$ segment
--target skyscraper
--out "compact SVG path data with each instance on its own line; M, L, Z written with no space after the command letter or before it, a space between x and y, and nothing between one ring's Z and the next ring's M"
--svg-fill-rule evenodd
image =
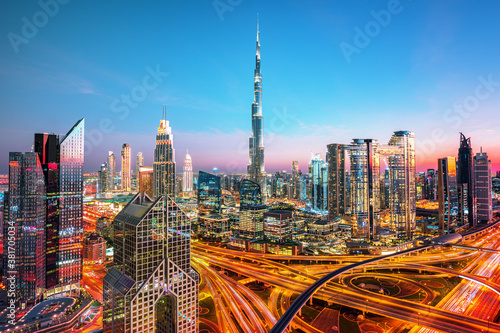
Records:
M156 145L154 155L153 173L154 181L154 197L156 198L161 195L168 195L174 197L175 193L175 152L173 146L173 136L171 127L169 125L169 121L166 120L166 105L163 108L163 118L160 123L156 137Z
M249 139L249 164L247 170L249 179L257 183L261 188L264 203L267 199L267 185L265 171L264 153L263 134L262 96L262 77L260 65L261 65L260 55L259 28L257 23L256 61L256 65L254 73L254 101L252 105L252 135Z
M416 227L416 192L415 177L416 173L415 164L415 137L413 132L409 131L395 131L389 142L389 146L396 146L402 149L398 152L388 156L389 170L389 177L391 185L390 213L391 221L391 227L401 239L405 237L411 239Z
M476 186L477 208L477 218L478 222L485 223L489 222L492 218L492 188L491 165L491 160L488 159L488 154L481 151L474 158L474 173Z
M438 159L438 171L437 175L438 189L439 217L439 229L440 235L449 234L451 229L451 225L454 224L454 220L456 216L456 211L458 204L457 181L457 170L455 157L446 157L444 158Z
M189 219L170 197L160 196L154 201L138 193L117 216L114 221L115 266L109 270L103 281L103 324L104 332L165 332L193 333L198 331L198 287L199 275L190 267L190 226Z
M315 154L317 155L312 155L309 167L310 181L310 197L311 205L313 209L321 212L327 210L328 182L328 173L327 175L328 168L327 164L321 158L320 154Z
M138 176L140 167L144 165L144 158L142 152L138 152L136 156L136 167L135 172Z
M260 188L258 184L247 179L244 179L240 190L240 207L251 204L262 204L262 196Z
M197 193L198 207L199 215L214 213L221 213L222 203L222 195L220 177L206 172L200 171L198 177L198 189Z
M150 198L153 198L153 189L154 185L153 178L153 169L154 168L150 167L141 166L139 169L138 179L139 185L139 191L141 194L143 193L147 194Z
M65 291L74 290L79 291L79 282L82 272L83 205L83 174L84 152L84 119L80 119L61 139L55 134L35 134L34 150L38 154L42 165L46 186L46 285L48 298L59 290Z
M121 183L122 185L121 190L124 191L131 191L131 154L130 145L126 143L125 142L122 146L121 157L122 168L121 173Z
M467 138L460 132L460 147L458 151L457 176L458 200L459 207L458 208L458 223L461 225L467 224L471 227L473 227L477 224L476 195L474 173L474 163L472 147L470 138Z
M299 174L299 170L298 161L292 161L292 196L295 200L300 198L300 190L299 181L300 183Z
M182 191L185 192L192 192L193 190L193 176L192 161L191 157L187 151L185 158L183 173L182 187Z
M108 172L107 167L107 163L102 163L101 166L100 170L98 172L98 181L97 192L100 193L104 193L108 191L107 188L107 176Z
M346 208L346 199L345 174L346 170L345 161L345 150L342 144L329 144L327 147L328 179L328 216L330 220L338 216L345 214Z
M109 150L107 160L107 185L106 187L107 191L113 191L115 190L115 186L116 166L116 158L113 152Z
M5 259L4 263L6 279L3 283L8 286L14 285L15 293L8 293L9 302L16 303L16 308L20 310L41 300L46 285L45 242L46 211L45 194L45 184L42 166L38 157L37 153L9 153L9 187L6 205L9 209L4 226L4 235L3 244Z

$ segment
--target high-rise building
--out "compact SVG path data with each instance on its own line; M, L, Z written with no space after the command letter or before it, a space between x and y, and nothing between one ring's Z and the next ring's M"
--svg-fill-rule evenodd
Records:
M416 192L415 177L416 173L415 164L415 137L413 132L409 131L395 131L389 142L389 146L398 146L401 150L388 156L389 170L389 177L391 185L390 216L391 229L396 232L399 238L412 238L416 227Z
M436 181L435 170L433 169L429 169L427 170L426 181L426 199L433 201L437 200L436 187Z
M140 167L144 165L144 158L142 152L138 152L136 156L136 166L135 173L138 174L139 172Z
M260 187L258 184L247 179L244 179L240 190L240 207L244 205L253 204L262 204L262 196L261 192Z
M107 178L108 172L107 167L107 163L102 163L101 166L100 170L98 172L97 191L99 193L104 193L108 191L107 188Z
M222 192L221 188L220 177L213 174L207 173L200 170L198 177L198 189L197 193L198 207L199 215L211 214L216 213L221 213L222 209Z
M452 228L450 227L455 223L454 221L458 204L457 181L457 170L455 157L447 157L438 159L438 170L437 174L439 213L439 229L440 235L448 234Z
M328 166L323 160L319 154L315 155L311 156L311 159L309 167L310 185L310 200L312 209L317 211L322 212L327 210L328 192Z
M477 204L477 218L478 222L485 223L489 222L492 218L492 188L491 165L491 160L488 159L488 154L481 151L474 158L474 173L476 190Z
M130 145L126 143L125 142L122 146L121 157L122 168L121 173L121 190L124 191L131 191L131 154Z
M262 240L264 236L264 214L267 210L267 206L258 204L254 205L251 204L240 207L239 222L239 237L254 240Z
M474 163L472 147L470 138L467 138L460 132L460 147L458 151L457 174L458 202L459 205L458 210L458 221L459 225L468 224L470 228L476 226L477 222L477 214L476 207L477 209L474 170Z
M154 185L153 178L153 168L151 167L146 167L143 166L139 167L139 191L141 194L143 193L147 194L150 198L153 198L153 189Z
M265 203L267 199L267 183L265 171L264 153L263 134L262 94L262 81L260 52L259 31L259 27L257 24L256 60L256 65L254 73L254 101L252 105L252 135L249 139L249 164L247 170L248 176L250 180L256 182L260 186L263 197L263 202Z
M300 197L300 192L299 181L300 183L299 176L299 168L298 161L292 161L292 179L291 183L292 193L291 193L293 198L295 199L299 199Z
M264 239L271 242L278 243L284 243L292 241L293 237L293 213L289 211L273 210L272 211L264 212Z
M114 256L115 266L109 270L103 281L103 332L166 332L193 333L198 331L198 288L199 276L190 266L190 224L189 219L170 197L160 196L153 201L148 197L137 194L117 216L114 221L114 242L115 252Z
M338 216L345 214L346 210L346 191L345 182L346 176L345 153L346 151L343 145L337 144L329 144L327 147L328 179L328 216L330 220Z
M349 155L350 167L349 180L351 189L350 202L350 213L352 218L353 234L355 237L367 240L374 240L380 227L380 196L379 175L380 171L379 162L379 155L377 152L377 144L376 140L370 139L354 139L352 143L349 147Z
M84 152L84 119L80 119L62 138L53 134L35 134L34 150L38 155L42 165L46 187L46 286L47 290L46 298L60 291L65 292L72 290L79 292L79 283L82 273L83 204L83 174Z
M187 151L185 158L184 166L183 170L182 191L185 192L193 192L193 176L192 159L188 152Z
M107 163L107 183L106 190L110 192L115 190L115 186L116 166L116 159L114 153L111 151L108 152Z
M45 182L42 166L38 157L37 153L31 152L24 154L15 152L9 154L9 187L6 205L8 212L5 219L3 244L5 285L14 287L15 292L7 294L8 302L16 304L16 309L20 310L41 300L46 287L45 238L46 217Z
M163 107L163 118L160 123L156 137L156 145L154 155L153 173L154 179L154 189L153 193L155 198L161 195L167 195L173 197L175 196L175 152L173 146L173 136L171 127L169 125L169 121L166 120L166 106Z

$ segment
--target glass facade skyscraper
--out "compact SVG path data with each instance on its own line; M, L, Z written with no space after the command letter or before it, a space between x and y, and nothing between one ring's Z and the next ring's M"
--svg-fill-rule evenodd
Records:
M107 183L106 190L110 192L115 190L115 186L116 166L116 159L114 153L111 151L108 152L107 163Z
M477 213L476 208L477 208L475 184L474 171L474 163L472 147L470 138L467 138L460 132L460 147L458 151L457 174L458 202L459 205L458 210L458 221L459 225L468 224L471 228L477 225Z
M163 195L175 196L175 152L173 146L173 136L171 127L169 125L169 121L166 120L166 106L164 106L163 114L163 118L160 123L156 137L156 145L154 155L153 173L154 181L154 198Z
M477 218L478 222L485 223L489 222L492 218L492 188L491 165L491 160L489 160L487 153L480 152L474 156L474 174L476 186L477 208Z
M327 149L328 177L328 216L330 220L338 216L345 214L346 208L346 202L347 197L345 184L346 176L345 153L346 151L343 145L337 144L328 144Z
M103 324L104 332L185 332L193 333L198 331L198 289L199 275L190 267L190 226L189 219L170 197L166 197L166 203L162 195L153 201L146 196L137 194L114 219L115 265L107 274L103 282Z
M201 171L200 170L198 177L198 187L197 196L199 216L200 215L215 213L221 213L222 207L222 198L221 181L219 176Z
M130 145L126 143L125 142L122 146L121 157L121 163L122 167L121 174L121 190L124 191L131 191L131 152Z
M319 154L316 154L311 157L309 168L310 192L310 199L311 205L313 210L320 212L327 211L328 187L328 167Z
M256 59L256 64L254 74L254 101L252 105L252 135L249 139L249 164L247 170L248 176L250 180L256 182L260 186L263 198L263 202L265 203L267 199L267 184L265 172L263 133L262 95L262 76L261 72L260 45L259 36L260 34L258 24L257 26Z
M253 204L262 204L262 196L260 186L256 183L246 179L244 179L241 186L240 193L240 207L244 205Z
M6 278L4 284L16 292L8 295L8 302L15 303L18 311L41 300L46 285L45 240L46 213L45 190L45 182L42 167L37 153L31 152L24 154L16 152L9 154L9 188L6 200L6 205L8 212L5 217L3 245L4 252L4 274Z
M34 150L38 155L42 165L46 188L46 286L48 295L58 292L73 289L79 289L79 282L82 272L83 209L83 174L84 152L84 119L80 119L62 138L53 134L35 134ZM63 289L55 289L59 287Z
M457 169L455 157L446 157L444 158L438 159L438 171L437 175L438 189L439 217L439 229L440 235L442 235L450 233L451 225L455 223L456 214L458 206L457 179Z

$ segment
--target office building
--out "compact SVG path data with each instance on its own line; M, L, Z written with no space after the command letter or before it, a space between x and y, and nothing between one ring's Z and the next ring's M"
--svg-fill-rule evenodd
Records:
M244 179L241 186L240 193L240 207L244 205L253 204L262 204L262 196L260 186L256 183L247 179Z
M330 220L346 213L346 202L347 198L345 182L346 178L345 171L346 173L345 156L346 151L342 145L338 144L329 144L327 147L328 180L328 196L327 200L328 210L328 216Z
M38 154L33 152L26 153L10 152L9 157L9 187L6 198L7 213L5 217L3 245L5 279L3 283L7 286L14 285L15 293L8 293L6 302L15 304L17 312L41 300L46 287L45 238L46 217L45 182L42 166Z
M199 216L203 215L215 213L221 213L222 209L222 193L220 181L220 177L213 174L207 173L200 170L198 177L198 187L197 196Z
M100 264L106 261L106 242L104 238L100 235L94 233L84 238L83 243L83 259L88 262L92 264Z
M256 205L251 204L249 205L245 205L240 208L239 221L239 237L248 239L253 240L262 240L264 236L264 214L267 210L267 206L258 204Z
M156 137L156 145L154 155L153 173L154 189L153 193L155 198L161 195L174 197L176 192L175 187L175 152L173 146L173 136L171 127L169 125L169 121L166 120L166 106L164 106L163 113L163 118L160 123Z
M107 177L108 173L107 169L107 165L106 163L102 163L99 171L98 172L97 188L97 192L101 194L107 192L107 185L108 185L107 181L108 181Z
M231 232L230 225L230 219L228 215L220 214L208 214L210 215L199 216L199 224L200 232L211 237L215 237L222 238L220 237L230 236Z
M131 191L131 154L130 145L126 143L125 142L122 146L121 157L121 163L122 167L121 176L121 190L124 191Z
M395 131L389 142L389 146L395 146L400 148L400 151L391 152L387 158L389 165L389 177L391 185L390 216L391 230L396 232L398 237L412 239L416 226L416 189L415 178L416 174L415 163L415 137L413 132L409 131Z
M275 243L282 243L291 242L293 239L293 213L289 211L273 210L272 211L264 212L264 240Z
M488 155L482 151L474 156L474 173L476 190L477 206L477 220L481 223L486 223L492 220L492 188L491 165L491 160L488 159Z
M170 197L159 196L154 201L147 197L137 194L117 216L114 221L114 256L115 266L109 270L103 281L103 332L172 332L185 333L198 332L198 291L199 275L190 267L190 226L189 219Z
M83 175L84 153L84 119L80 119L62 138L54 134L39 133L35 134L34 151L38 154L43 170L46 187L46 284L47 291L45 297L50 297L55 294L65 293L73 291L79 293L79 284L82 274L82 248L83 226Z
M193 174L192 159L188 152L187 151L185 158L184 166L183 170L182 189L183 192L193 192Z
M438 169L437 176L438 188L439 218L439 229L440 235L449 234L455 225L456 214L458 207L457 173L456 161L455 157L446 157L444 158L438 159Z
M321 158L320 154L312 155L309 167L310 195L310 199L311 205L313 210L321 213L327 210L328 194L328 166Z
M139 168L139 191L141 194L143 193L147 194L150 198L153 198L153 189L154 185L153 178L153 167L148 167L142 166L140 167Z
M107 163L107 184L106 188L108 192L111 192L115 190L115 186L116 166L116 159L114 153L111 151L108 152Z
M299 182L300 184L299 175L299 168L298 161L292 161L292 177L291 184L292 192L291 190L292 198L295 199L300 199L300 187Z
M470 227L476 226L477 222L477 213L476 208L477 208L475 184L474 171L474 164L473 153L470 138L467 138L460 132L460 147L458 151L457 172L458 205L458 222L460 226L466 224Z
M139 172L140 167L144 165L144 159L143 154L142 152L138 152L136 156L136 166L135 173L138 174Z
M256 62L254 74L254 101L252 104L252 135L249 139L249 156L250 162L247 168L247 173L250 180L260 185L263 201L265 203L267 199L267 183L265 171L264 153L263 132L262 96L262 85L261 62L260 53L259 28L257 24Z

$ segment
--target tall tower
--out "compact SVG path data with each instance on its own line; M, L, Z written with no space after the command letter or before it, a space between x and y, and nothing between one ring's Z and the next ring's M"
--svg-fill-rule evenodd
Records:
M492 188L491 165L491 160L488 159L488 154L482 151L474 156L474 170L476 187L477 207L477 218L478 222L485 223L489 222L492 217Z
M116 159L114 153L111 151L108 152L107 165L107 183L106 190L109 191L113 191L114 189L114 182L116 171Z
M83 212L83 174L84 152L84 119L80 119L61 139L58 135L42 133L35 134L34 150L38 155L43 169L46 186L46 259L46 298L60 290L75 289L78 293L82 270Z
M131 189L131 172L130 168L131 164L131 154L130 145L126 143L125 142L122 146L122 150L121 154L122 158L122 171L121 178L122 186L121 190L124 191L130 191Z
M266 202L267 192L265 172L264 155L263 132L262 99L262 77L260 65L261 65L260 55L259 28L258 21L257 23L256 61L256 65L254 73L254 101L252 105L252 135L249 139L249 164L247 169L248 177L253 181L260 185L264 204Z
M292 195L291 195L293 199L299 199L300 190L299 187L299 173L298 175L299 170L298 161L292 161Z
M438 188L439 216L439 235L449 234L451 229L450 227L454 222L454 216L452 211L456 209L458 203L457 194L457 169L455 157L445 157L438 160L438 167L437 176Z
M183 171L184 171L183 175L182 186L182 191L185 192L192 192L193 190L193 176L192 161L191 157L187 151L185 158L184 167Z
M142 152L138 152L136 158L136 167L135 172L138 176L140 168L140 167L144 165L144 158Z
M458 202L459 206L458 209L459 219L458 223L461 225L467 224L471 227L476 226L477 222L476 199L476 195L474 173L473 153L470 138L467 138L460 132L460 147L458 151L457 177L458 195L459 200Z
M154 190L153 192L155 199L161 195L168 195L173 198L175 194L175 152L173 146L173 136L171 127L169 125L169 121L166 120L166 105L163 108L163 118L160 123L156 137L156 145L154 155L153 173L154 179Z

